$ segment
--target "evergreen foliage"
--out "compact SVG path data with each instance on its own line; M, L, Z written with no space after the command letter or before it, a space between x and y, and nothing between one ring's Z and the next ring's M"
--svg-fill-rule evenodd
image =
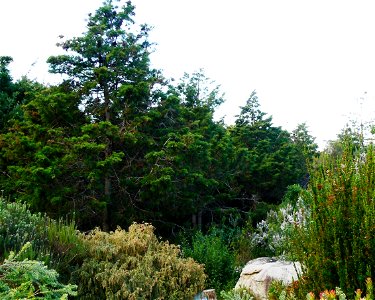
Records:
M105 0L102 6L88 16L87 29L81 36L58 42L66 54L49 57L50 71L64 76L64 82L55 86L45 86L24 77L14 82L9 70L12 57L0 55L0 257L4 259L9 256L0 267L0 295L4 297L37 297L36 293L43 293L48 300L75 294L74 286L57 283L57 271L64 283L79 283L78 291L81 299L181 299L190 298L207 285L223 291L222 298L252 298L243 291L228 291L236 278L235 265L260 255L288 255L302 263L304 273L297 284L281 290L277 295L280 299L314 298L320 291L323 298L362 297L355 289L367 287L367 298L372 296L372 277L375 271L375 208L373 199L375 187L375 151L372 145L365 147L363 135L347 127L319 158L315 141L303 122L291 133L272 124L272 118L263 112L256 91L252 92L233 125L228 126L212 117L224 98L218 87L200 71L184 77L174 84L163 78L161 72L151 68L150 55L154 45L148 40L150 28L146 25L137 26L134 21L135 7L129 0L123 5L114 0ZM176 232L194 232L191 241L184 243L182 254L179 247L157 239L154 226L141 222L151 222L164 237L176 238ZM235 220L235 226L225 227L229 220ZM78 234L75 224L88 234ZM3 200L4 192L13 202ZM213 227L218 222L223 230ZM12 251L22 251L16 257ZM128 232L121 229L130 226Z
M230 131L236 147L236 181L240 189L240 194L243 202L247 202L248 207L253 206L256 199L260 198L264 201L277 204L281 202L281 199L289 185L300 182L306 174L305 157L303 150L304 148L295 143L288 132L278 127L273 126L272 121L272 117L266 117L266 113L261 111L257 95L254 91L250 96L237 119L236 124Z
M56 86L46 86L24 79L14 82L7 68L12 58L2 56L0 71L0 108L1 112L0 147L0 186L11 199L26 203L33 212L45 212L52 219L74 218L79 229L88 230L100 225L105 231L128 226L134 222L151 222L164 236L173 237L178 230L194 227L203 228L213 222L219 223L227 214L239 214L243 217L258 206L259 201L266 203L280 203L288 185L300 182L306 177L306 156L313 155L313 143L304 127L293 136L283 129L273 126L271 118L261 111L256 92L252 93L234 125L228 127L213 118L216 109L224 100L219 88L200 71L184 77L173 85L163 78L160 71L151 68L150 57L153 47L148 38L150 28L146 25L137 26L133 21L135 9L130 0L123 5L117 1L107 0L94 13L89 15L86 30L81 36L58 42L65 54L48 58L51 72L63 75L64 81Z
M202 265L197 264L190 258L181 258L179 247L159 240L154 234L154 228L148 224L132 224L127 232L119 228L113 232L107 233L97 229L82 237L88 249L86 258L78 274L79 290L80 299L190 299L203 289L206 276Z

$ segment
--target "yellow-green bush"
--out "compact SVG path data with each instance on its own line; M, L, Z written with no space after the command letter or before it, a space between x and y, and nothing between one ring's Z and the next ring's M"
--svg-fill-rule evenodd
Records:
M79 290L80 299L191 299L195 294L203 289L206 277L203 266L197 263L191 258L181 258L179 247L159 240L154 233L154 227L148 224L132 224L127 232L119 228L113 232L107 233L97 229L86 235L81 235L87 247L87 256L78 274Z

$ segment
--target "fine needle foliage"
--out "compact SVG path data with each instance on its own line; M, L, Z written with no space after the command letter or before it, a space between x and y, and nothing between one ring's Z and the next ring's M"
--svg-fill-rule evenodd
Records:
M0 298L4 300L17 299L68 299L68 295L74 296L77 295L77 286L69 284L65 285L58 282L58 273L54 270L49 268L42 262L34 260L22 259L22 255L31 247L31 243L27 242L18 253L11 252L9 256L0 267Z
M84 262L80 271L78 281L80 282L79 291L80 299L181 299L192 299L194 295L203 290L206 277L203 266L197 263L193 259L180 257L180 250L178 246L158 240L154 233L154 227L148 224L132 224L127 232L119 228L113 232L107 233L97 229L87 235L83 236L88 249L87 258Z
M311 212L310 220L305 228L297 228L292 247L296 259L302 263L304 270L304 277L300 279L305 288L305 292L312 291L316 293L325 290L330 290L339 286L349 297L353 297L357 288L364 290L366 278L373 276L375 269L375 203L373 199L375 190L375 150L372 145L361 152L354 150L351 144L347 142L341 156L335 157L328 155L323 155L320 161L312 172L309 192L304 195L305 199L310 202Z

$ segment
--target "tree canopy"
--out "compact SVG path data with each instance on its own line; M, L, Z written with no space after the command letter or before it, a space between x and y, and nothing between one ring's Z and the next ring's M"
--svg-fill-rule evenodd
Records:
M130 1L121 6L115 1L107 0L88 18L86 31L79 37L60 41L59 46L67 53L57 56L51 56L48 61L52 73L63 74L62 84L47 86L25 79L14 81L8 69L12 57L0 57L0 186L11 198L26 202L35 211L43 211L54 217L67 216L76 220L79 227L86 230L100 225L106 230L127 226L135 221L147 221L168 234L178 227L202 226L219 218L228 209L246 212L252 209L257 201L279 204L288 185L300 183L306 175L306 161L316 154L316 146L303 123L293 134L273 125L271 117L261 110L256 92L252 92L234 125L228 126L213 117L215 110L224 100L220 88L207 78L202 71L186 75L175 84L163 77L162 72L151 68L150 57L153 45L148 39L149 25L137 26L134 21L135 8Z

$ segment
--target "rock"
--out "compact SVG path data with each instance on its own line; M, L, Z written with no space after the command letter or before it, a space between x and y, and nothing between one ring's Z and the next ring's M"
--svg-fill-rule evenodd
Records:
M217 299L215 289L207 289L209 290L204 290L202 294L207 298L203 298L205 299L210 300L215 300Z
M240 277L235 287L236 288L241 288L241 287L249 289L257 299L266 300L268 291L271 282L276 280L282 282L287 285L298 279L297 271L301 274L301 266L299 262L294 263L289 261L278 260L266 257L262 257L249 261L242 270Z
M194 300L217 300L215 289L208 289L198 294L194 297Z

